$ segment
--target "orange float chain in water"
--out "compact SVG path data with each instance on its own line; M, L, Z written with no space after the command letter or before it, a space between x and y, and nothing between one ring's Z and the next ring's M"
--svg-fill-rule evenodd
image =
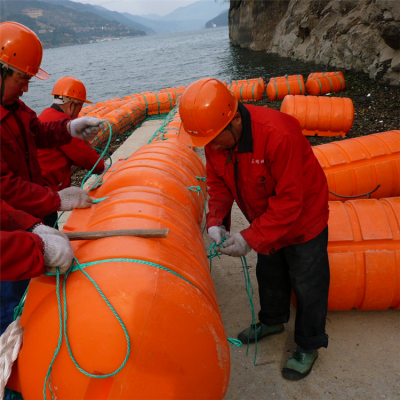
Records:
M343 73L339 71L340 72L313 73L309 75L306 85L307 92L311 95L322 95L333 92L338 92L344 90L345 86L345 81Z
M239 101L257 101L261 100L263 96L263 92L261 84L257 83L245 83L243 84L233 84L229 86L229 90L230 90L235 94Z
M270 79L270 81L267 86L267 94L270 101L283 99L288 95L305 95L305 89L304 80L302 75L292 75L294 76L275 77Z
M261 85L263 93L264 91L265 93L265 82L263 78L251 78L253 79L240 80L236 80L232 81L231 86L235 85L250 84L254 83L258 83ZM226 85L227 87L226 82L222 82Z
M330 213L329 222L329 240L328 249L331 279L330 284L328 310L350 310L354 308L361 310L385 310L389 308L400 309L400 196L378 200L374 199L354 200L343 202L329 202Z
M92 277L114 308L126 327L131 343L130 355L124 367L116 375L103 379L86 376L78 370L71 360L64 338L51 372L51 383L54 394L59 400L80 399L112 400L125 399L223 399L228 387L230 368L229 349L199 225L204 211L204 199L187 187L201 187L205 194L205 183L195 177L205 176L205 168L196 154L186 146L170 142L157 142L143 147L126 160L122 161L104 177L105 182L93 195L104 200L88 209L74 210L65 226L65 231L97 231L119 229L169 229L168 237L163 239L147 239L135 237L113 237L90 241L73 241L74 254L81 264L99 260L104 262L85 267L85 271ZM66 291L68 318L67 332L71 349L78 364L91 374L102 376L112 373L121 365L127 353L127 342L122 328L96 289L80 270L71 273L66 281ZM56 292L56 279L47 275L31 280L21 321L24 331L24 341L11 382L15 382L17 375L23 399L42 399L44 381L57 344L60 326ZM48 400L52 397L47 387L46 393Z
M354 108L352 100L348 98L322 97L310 96L297 96L287 95L283 101L281 106L280 111L290 115L297 119L300 123L303 134L307 136L340 136L344 137L350 130L354 119Z
M371 192L370 197L377 198L400 196L400 130L379 133L313 147L313 151L326 175L330 191L342 196L355 196ZM340 198L330 193L330 200L346 200L346 198Z

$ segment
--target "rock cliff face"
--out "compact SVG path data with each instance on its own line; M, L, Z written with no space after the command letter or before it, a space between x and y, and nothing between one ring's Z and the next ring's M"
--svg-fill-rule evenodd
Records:
M231 1L229 16L231 43L256 50L265 50L282 56L320 64L340 69L367 72L371 78L382 77L391 84L400 85L400 0L327 0L253 1Z

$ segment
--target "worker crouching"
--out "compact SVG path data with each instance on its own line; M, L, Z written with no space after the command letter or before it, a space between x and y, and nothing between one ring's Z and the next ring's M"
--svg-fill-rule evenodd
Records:
M318 349L328 345L328 337L325 331L330 276L327 250L328 236L328 188L326 178L307 140L302 134L298 121L292 117L272 109L241 104L233 93L217 80L205 78L191 84L182 95L179 106L179 111L182 122L177 141L195 147L205 146L207 181L209 189L209 211L206 216L209 238L218 245L217 252L236 257L244 256L253 248L257 253L258 259L256 268L261 307L257 329L257 339L282 332L290 317L290 301L292 288L297 297L297 307L295 327L295 340L297 347L282 370L285 379L300 380L309 374L318 355ZM249 221L250 227L230 236L230 226L231 210L234 200ZM243 343L254 342L256 333L251 325L237 336Z

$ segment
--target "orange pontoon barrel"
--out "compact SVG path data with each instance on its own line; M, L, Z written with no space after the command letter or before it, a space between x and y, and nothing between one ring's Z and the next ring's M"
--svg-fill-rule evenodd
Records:
M300 123L303 134L307 136L344 136L350 131L354 118L354 108L352 100L348 98L325 97L307 96L295 96L289 95L283 100L280 111L290 115L297 119Z
M379 185L381 186L369 196L376 199L387 197L400 196L400 130L379 133L331 143L313 147L313 151L326 175L330 191L343 196L355 196L371 192ZM330 194L330 200L347 200Z
M292 76L288 76L271 78L267 86L267 94L270 101L283 99L288 95L305 95L305 89L304 80L302 75L294 75Z

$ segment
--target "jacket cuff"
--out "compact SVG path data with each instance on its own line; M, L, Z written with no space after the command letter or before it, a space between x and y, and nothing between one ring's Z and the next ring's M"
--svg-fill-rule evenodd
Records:
M26 231L27 230L35 225L42 223L43 222L39 219L25 212L17 210L11 213L10 213L8 218L9 220L9 225L10 231L18 230L22 230Z

